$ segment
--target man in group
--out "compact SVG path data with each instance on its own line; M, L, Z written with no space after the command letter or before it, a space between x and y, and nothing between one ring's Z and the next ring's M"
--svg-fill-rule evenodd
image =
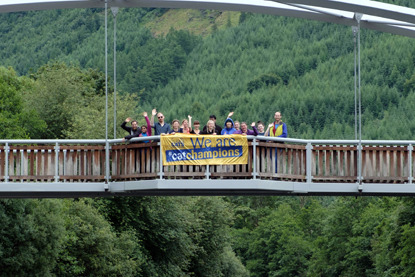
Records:
M125 119L126 120L122 123L121 127L128 132L129 132L129 135L125 136L123 140L123 141L128 140L135 137L139 137L141 133L141 131L138 127L138 124L136 120L133 120L132 122L130 117L129 117ZM126 126L127 123L129 122L131 121L131 127Z
M169 133L171 129L169 124L167 123L165 123L165 119L163 114L160 111L158 114L156 109L154 109L152 110L151 125L155 132L154 135L169 134ZM159 122L154 123L154 116L157 115L158 121Z
M214 115L210 115L209 120L210 120L214 121L215 125L215 133L217 134L221 134L222 130L222 128L217 124L216 123L216 116ZM203 132L205 133L207 128L207 124L205 127L204 125Z
M274 117L275 121L269 125L266 132L265 133L266 136L275 137L287 138L287 127L285 123L281 121L281 112L277 112L279 111L275 112Z
M242 122L241 124L240 122L240 130L235 130L237 131L233 133L235 134L250 135L256 136L258 135L258 131L256 127L255 126L255 122L253 122L252 121L251 126L253 130L249 130L246 122Z
M281 121L281 112L277 111L276 113L275 111L274 117L275 121L269 125L266 132L265 133L266 136L275 137L287 138L287 127L285 123ZM275 173L277 173L278 165L278 148L275 148ZM281 142L279 143L283 143L285 142Z

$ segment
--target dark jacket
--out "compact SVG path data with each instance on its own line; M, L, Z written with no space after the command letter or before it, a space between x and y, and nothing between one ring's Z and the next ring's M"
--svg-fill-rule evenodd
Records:
M121 127L125 130L131 134L124 137L127 141L128 140L135 137L139 137L141 133L141 128L137 127L137 129L135 130L131 129L133 128L131 127L126 126L127 122L125 120L121 125Z

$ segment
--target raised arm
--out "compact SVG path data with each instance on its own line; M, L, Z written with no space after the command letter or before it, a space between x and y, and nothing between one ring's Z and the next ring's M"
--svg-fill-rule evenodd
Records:
M191 129L192 123L192 116L190 115L188 115L189 128Z
M122 128L127 131L130 132L130 127L127 127L126 124L131 121L131 118L129 117L127 118L126 118L124 122L121 124L121 128Z
M258 135L258 131L255 125L257 124L254 122L252 122L251 124L251 128L252 126L254 136L257 136Z
M227 118L231 118L234 113L233 111L229 113L227 117Z
M150 124L153 128L154 125L154 117L157 113L157 111L158 110L154 109L153 108L152 113Z
M270 123L268 126L267 130L265 132L264 136L269 136L269 133L270 129L273 125L273 123Z
M151 136L152 131L151 126L150 120L149 120L147 112L143 112L143 117L144 115L147 125L147 135L150 136Z

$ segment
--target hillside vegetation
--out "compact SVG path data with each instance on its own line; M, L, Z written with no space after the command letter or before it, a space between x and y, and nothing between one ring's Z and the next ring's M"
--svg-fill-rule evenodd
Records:
M241 276L412 276L415 271L415 221L413 198L273 197L134 197L136 198L0 200L0 260L1 276ZM281 111L291 138L354 138L354 50L352 28L318 22L256 14L212 11L153 9L121 9L117 17L117 122L121 123L126 117L142 118L141 113L156 108L164 113L168 120L185 118L189 114L204 123L213 112L221 123L230 110L239 121L271 121L275 111ZM0 14L0 139L35 138L103 138L105 134L104 15L101 8ZM361 38L363 137L367 139L412 139L415 132L415 47L412 39L362 29ZM391 1L386 1L415 7L411 0ZM112 45L112 16L109 16L110 52ZM113 103L109 101L109 114L113 115ZM116 136L121 137L125 134L119 127ZM108 69L112 72L112 55Z

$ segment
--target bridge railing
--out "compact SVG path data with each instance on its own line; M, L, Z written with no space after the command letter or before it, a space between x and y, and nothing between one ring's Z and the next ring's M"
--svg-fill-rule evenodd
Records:
M302 182L358 182L360 171L363 182L386 183L412 183L415 170L413 161L415 157L411 141L362 141L361 154L361 170L359 170L359 146L358 141L284 139L277 138L248 136L249 144L248 164L244 165L176 166L163 166L158 136L147 138L137 138L128 143L124 143L119 139L106 141L100 140L0 140L0 182L93 182L118 181L157 179L260 179ZM108 145L108 159L106 155L106 145ZM151 138L151 143L142 143Z

